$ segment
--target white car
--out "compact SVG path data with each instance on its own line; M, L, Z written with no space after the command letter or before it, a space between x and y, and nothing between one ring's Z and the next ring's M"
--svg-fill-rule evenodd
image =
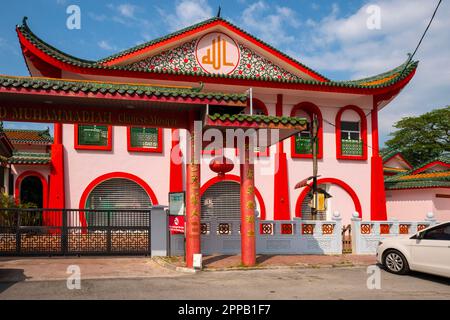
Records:
M406 274L411 270L433 274L450 278L450 222L445 222L425 229L412 236L402 236L384 239L379 242L377 250L377 261L385 267L389 272L397 274Z

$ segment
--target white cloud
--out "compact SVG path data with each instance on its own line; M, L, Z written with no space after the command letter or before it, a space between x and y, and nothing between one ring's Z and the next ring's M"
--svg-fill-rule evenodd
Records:
M111 20L117 23L119 23L128 27L134 27L147 28L151 26L151 22L146 19L138 17L138 13L146 12L144 8L128 3L125 3L117 5L109 4L106 6L109 10L113 11L113 16L112 14ZM98 21L103 21L108 18L104 15L90 15L91 18Z
M351 78L359 78L373 75L386 71L403 63L407 58L407 53L413 51L427 25L435 7L436 2L417 0L379 0L370 2L370 5L378 5L381 9L381 30L371 30L367 28L366 21L369 16L366 12L367 4L349 17L339 17L337 6L330 15L320 21L311 22L308 24L317 26L303 43L307 42L308 46L299 47L300 52L290 52L307 65L324 73L337 72L349 73ZM393 102L380 112L380 131L383 142L392 128L392 124L405 116L416 115L450 104L450 94L448 89L450 85L450 22L447 18L450 14L450 6L449 2L443 2L428 33L414 59L421 60L415 77Z
M104 14L96 14L92 12L89 12L88 15L91 19L96 20L94 21L102 22L106 20L107 20L108 17Z
M130 4L122 4L117 7L118 12L123 16L127 18L135 19L135 13L137 9L137 6Z
M175 31L213 17L213 11L207 0L180 0L182 1L177 1L174 14L168 14L165 10L157 9L161 16L164 21L169 27L171 31Z
M294 43L296 39L295 32L288 32L287 29L298 28L300 23L294 11L288 7L276 6L269 4L261 0L251 4L244 10L240 18L241 22L245 29L271 44L276 45L281 45Z
M102 40L97 43L98 47L104 50L109 51L116 51L117 49L117 47L112 45L107 41L106 40Z

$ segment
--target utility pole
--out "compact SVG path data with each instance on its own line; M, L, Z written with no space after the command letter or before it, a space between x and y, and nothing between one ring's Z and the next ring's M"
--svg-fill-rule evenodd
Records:
M312 126L312 133L311 142L312 146L313 166L313 178L312 191L313 197L312 201L314 202L311 209L312 218L313 220L317 220L318 197L317 191L318 191L317 181L318 171L317 152L318 126L317 115L313 113Z

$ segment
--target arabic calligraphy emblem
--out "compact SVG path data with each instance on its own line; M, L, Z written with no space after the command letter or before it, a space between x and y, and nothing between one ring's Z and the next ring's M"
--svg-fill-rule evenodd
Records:
M240 57L239 47L232 38L223 33L217 32L213 32L205 35L198 40L196 47L196 57L199 64L207 73L214 73L229 74L235 70L239 63Z

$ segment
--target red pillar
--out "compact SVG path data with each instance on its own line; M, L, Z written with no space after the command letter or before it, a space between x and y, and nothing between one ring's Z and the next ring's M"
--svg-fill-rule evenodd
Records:
M200 138L197 137L194 129L194 118L192 118L191 125L188 136L188 149L189 147L188 153L186 173L186 263L187 267L192 268L193 266L193 255L201 253L200 242L201 242L200 235L200 218L201 210L200 187L200 169L199 150L196 150L196 139Z
M382 159L379 154L378 120L378 112L376 99L374 96L374 104L373 109L371 114L372 140L371 174L371 192L370 196L371 200L371 220L387 220L386 200L384 184L383 164Z
M255 229L255 196L254 173L254 164L249 162L250 153L248 144L246 142L244 149L244 162L240 164L240 174L241 182L240 186L241 208L241 261L244 266L254 266L256 263L256 252Z
M284 146L282 141L277 144L277 150L275 156L274 190L274 220L291 220L290 211L289 189L288 178L288 170L286 153L284 151ZM276 114L278 116L282 116L283 97L282 93L277 95Z
M51 170L50 175L48 207L52 209L61 209L65 208L64 164L64 148L62 142L62 124L58 123L54 125L54 141L51 147ZM62 217L60 213L55 212L51 213L50 224L54 226L62 226Z
M169 185L170 192L179 192L183 191L183 175L182 158L182 154L179 143L179 129L172 129L172 144L170 160L170 187Z

